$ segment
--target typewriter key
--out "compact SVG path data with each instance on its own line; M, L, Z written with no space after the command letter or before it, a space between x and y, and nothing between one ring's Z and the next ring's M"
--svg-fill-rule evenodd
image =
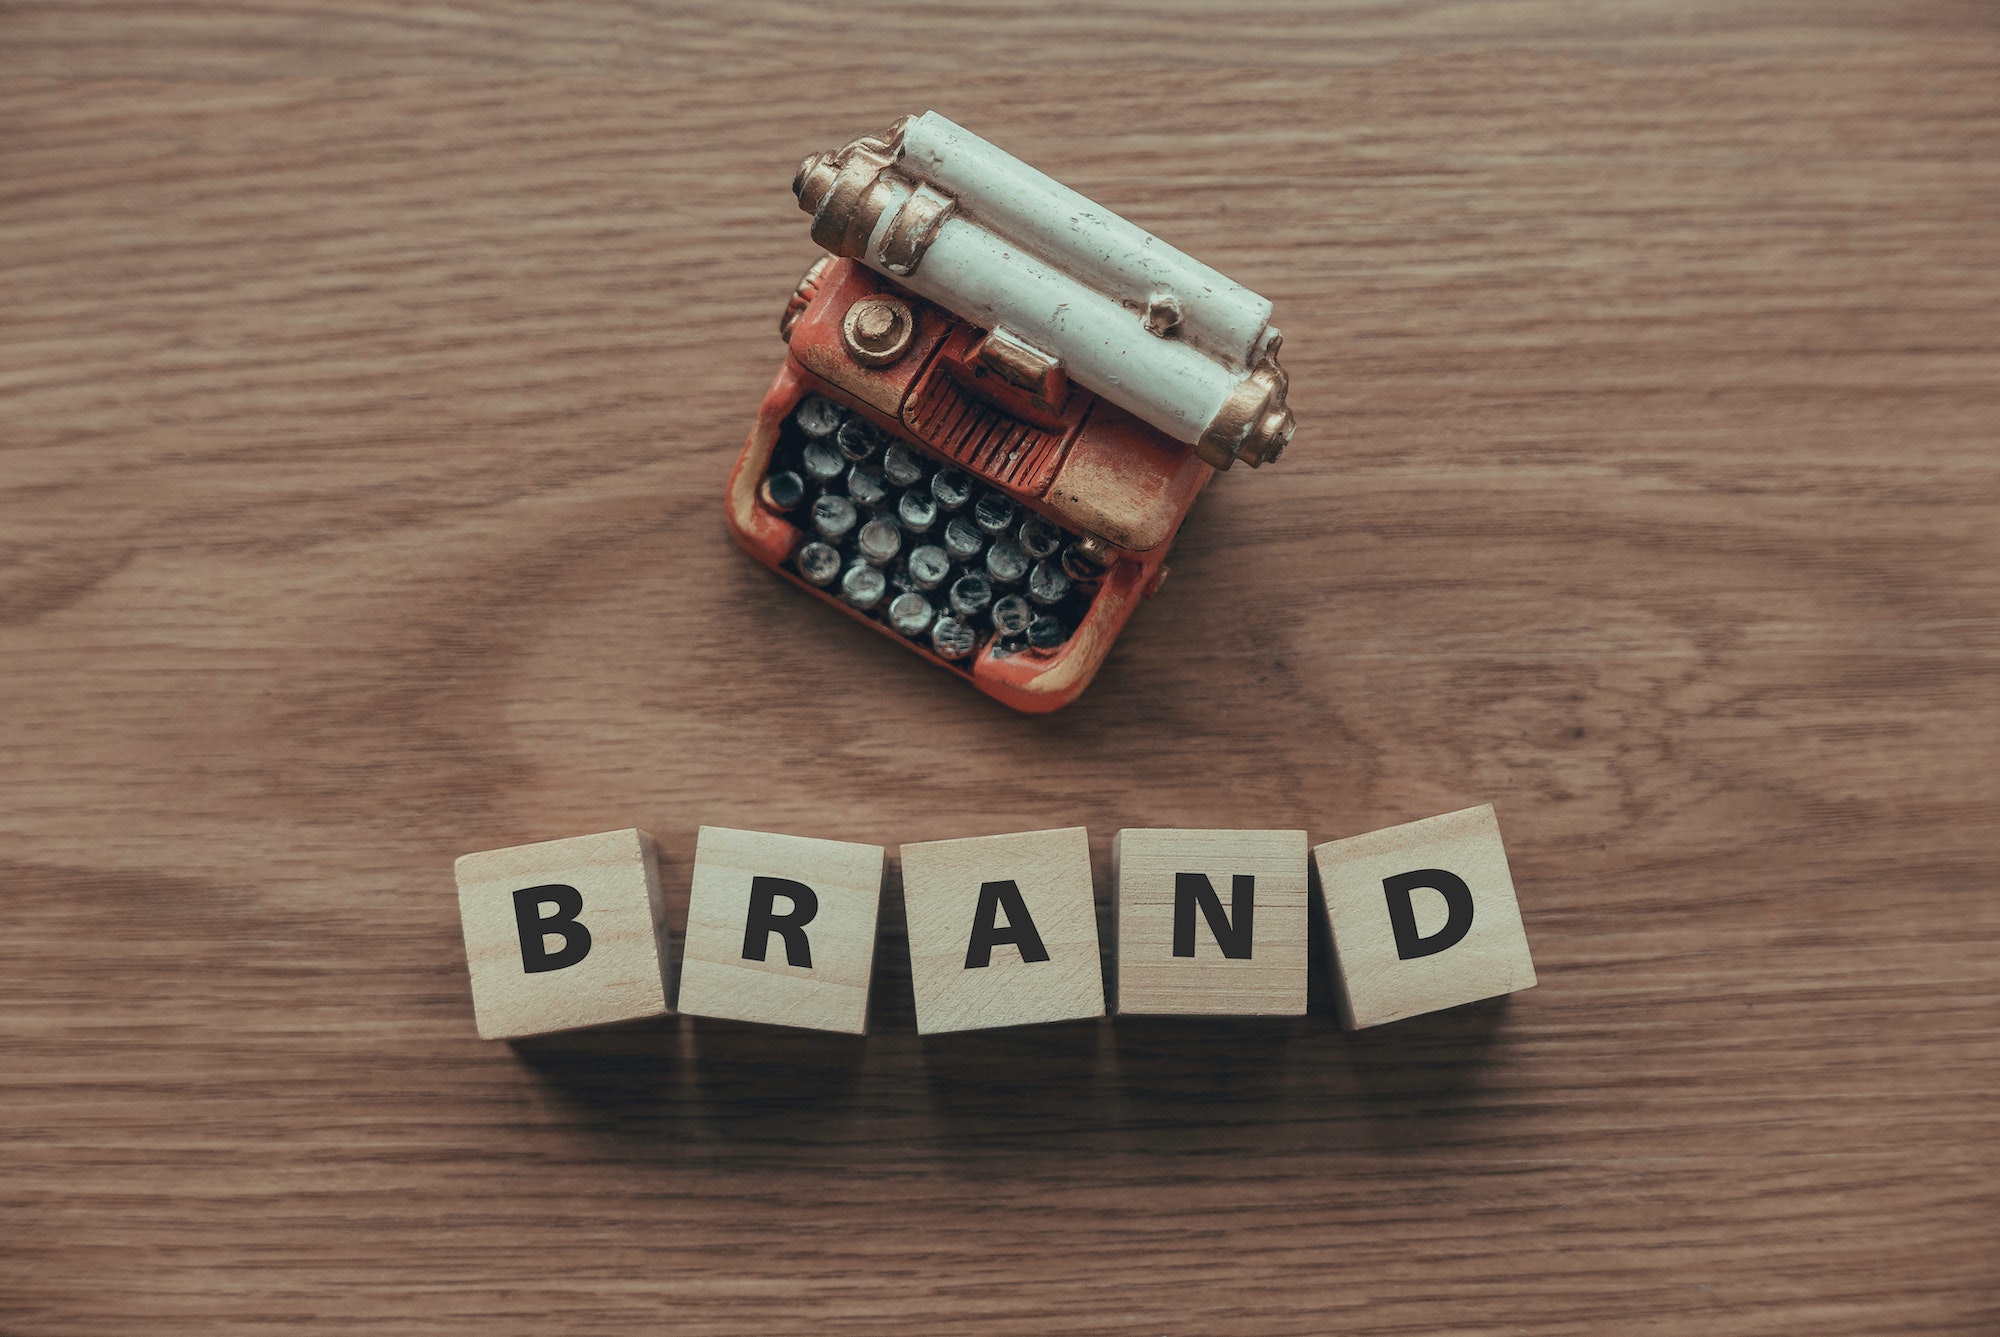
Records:
M906 636L916 637L929 629L934 615L932 605L919 593L909 592L898 595L890 604L888 610L888 621L895 630Z
M818 535L831 542L838 542L853 529L858 519L858 512L853 502L846 498L831 494L821 496L814 504L812 510L812 523Z
M903 494L898 503L897 515L904 529L913 533L924 533L932 527L937 517L937 506L930 496L917 490L911 490Z
M857 463L849 472L847 478L847 493L860 506L871 508L881 505L887 499L888 491L879 471Z
M992 601L992 587L985 578L976 574L969 574L962 577L952 585L948 597L951 610L957 617L969 619L984 611Z
M857 462L868 458L880 448L886 439L885 435L871 424L858 417L854 417L841 424L835 436L838 447L846 459Z
M1013 521L1015 513L1014 503L1003 495L996 492L988 492L975 503L973 515L976 525L988 535L998 535L1007 530Z
M767 508L781 512L788 512L800 505L805 496L805 483L797 473L789 471L780 471L766 476L760 487L760 499Z
M1028 574L1027 583L1027 595L1032 602L1044 606L1051 606L1061 602L1069 592L1070 582L1066 575L1054 565L1044 561L1036 563Z
M832 583L840 573L843 559L835 548L823 542L810 542L800 549L796 559L796 566L801 576L813 586L824 587Z
M1060 647L1067 638L1068 633L1060 619L1050 614L1042 614L1034 619L1027 630L1026 637L1029 647L1038 650L1052 650Z
M946 660L959 660L971 654L976 644L976 635L972 627L951 616L937 618L931 630L931 644L936 653Z
M1030 515L1022 523L1018 537L1021 546L1033 559L1042 560L1054 556L1061 546L1064 536L1063 531L1053 523L1040 515Z
M907 568L918 589L928 591L937 589L950 575L951 563L945 549L927 544L914 549L908 557Z
M1016 636L1026 631L1035 616L1028 602L1019 595L1009 595L1000 599L993 605L992 620L996 630L1003 636Z
M901 550L902 536L895 523L887 518L877 517L862 526L857 537L857 548L862 559L871 565L880 566L894 559Z
M802 400L795 411L794 419L800 428L810 437L816 439L828 437L837 431L846 416L840 408L831 401L818 394L811 394Z
M963 517L955 517L947 524L944 534L944 548L955 561L966 562L977 556L985 545L985 537L975 525Z
M856 562L848 567L841 580L840 595L844 601L857 608L864 610L873 609L881 600L887 589L886 579L880 570L863 562Z
M841 452L828 441L808 441L802 451L804 471L816 482L824 485L839 477L847 466Z
M941 470L931 478L930 489L933 497L941 508L948 511L958 511L970 501L973 486L971 476L960 470L947 468Z
M888 481L898 487L909 487L919 482L924 473L924 464L920 456L907 445L899 441L892 443L884 453L883 472Z
M1008 540L1002 539L994 543L986 554L985 568L989 577L997 584L1013 584L1021 580L1028 572L1029 562L1019 546Z

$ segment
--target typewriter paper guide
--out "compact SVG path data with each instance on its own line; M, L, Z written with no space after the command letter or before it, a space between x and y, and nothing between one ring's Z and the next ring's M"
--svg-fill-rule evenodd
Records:
M1000 329L1062 363L1069 378L1196 451L1217 469L1241 459L1255 467L1279 456L1293 431L1285 374L1275 360L1281 334L1269 324L1271 303L933 112L804 161L793 184L802 208L813 214L813 238L835 254L856 258L906 289L985 329Z

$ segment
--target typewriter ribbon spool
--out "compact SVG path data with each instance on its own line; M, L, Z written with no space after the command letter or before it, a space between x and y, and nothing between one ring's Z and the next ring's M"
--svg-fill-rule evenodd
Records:
M1294 432L1285 374L1275 361L1281 333L1269 324L1273 304L932 111L803 162L792 184L801 207L813 215L812 239L835 255L854 258L914 293L987 330L999 330L1063 368L1070 379L1187 445L1218 470L1241 460L1254 467L1277 458Z

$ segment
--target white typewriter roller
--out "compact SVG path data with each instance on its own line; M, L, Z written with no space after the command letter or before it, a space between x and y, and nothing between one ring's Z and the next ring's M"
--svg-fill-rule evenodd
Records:
M813 236L827 250L859 260L917 295L982 328L1002 331L1064 369L1069 378L1195 449L1219 469L1240 459L1254 467L1279 456L1293 431L1270 302L933 112L804 161L793 184L803 207L814 215Z

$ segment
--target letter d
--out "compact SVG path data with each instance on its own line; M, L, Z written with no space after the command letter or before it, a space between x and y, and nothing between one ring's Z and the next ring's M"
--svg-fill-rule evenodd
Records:
M1427 869L1404 873L1383 880L1383 886L1399 959L1406 961L1439 953L1455 945L1465 937L1473 922L1474 904L1470 888L1461 878L1445 870ZM1429 937L1419 936L1410 892L1424 888L1436 890L1444 896L1447 906L1447 920L1443 927Z

